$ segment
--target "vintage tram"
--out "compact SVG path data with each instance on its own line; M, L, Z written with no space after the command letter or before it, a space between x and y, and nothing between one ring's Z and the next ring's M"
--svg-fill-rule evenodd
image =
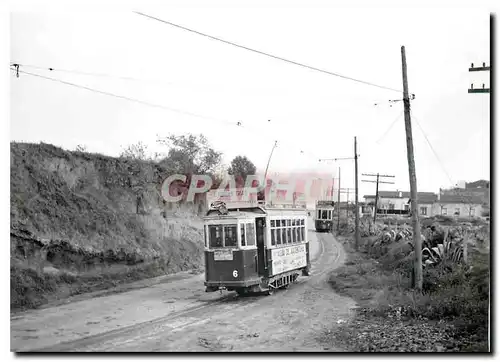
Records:
M299 274L307 276L310 272L310 261L307 222L307 213L305 208L289 207L270 207L262 202L257 203L231 206L220 201L212 204L204 218L205 244L205 280L206 292L213 292L219 290L235 291L240 295L255 293L264 293L269 295L279 288L286 288L298 278Z
M323 232L328 231L326 232L332 231L333 228L334 206L335 205L334 201L317 201L316 205L315 216L315 228L317 232Z

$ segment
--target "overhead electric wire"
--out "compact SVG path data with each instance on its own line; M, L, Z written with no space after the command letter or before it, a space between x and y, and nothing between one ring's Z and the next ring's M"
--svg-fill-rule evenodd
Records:
M243 49L259 54L279 60L306 68L326 74L338 77L367 85L400 93L403 93L403 91L396 89L380 85L346 76L326 70L311 66L291 60L287 59L277 56L232 42L213 36L167 21L139 12L135 11L133 12L137 14L178 28L184 30L224 43Z
M397 117L390 125L386 131L384 133L376 142L378 144L380 144L381 140L385 138L392 128L401 117L403 115L403 111L401 111L401 112Z
M153 80L149 80L141 79L130 77L113 75L102 73L88 72L77 70L72 70L50 67L45 67L39 66L20 63L13 63L24 67L36 69L41 70L47 70L53 72L59 72L70 73L87 76L100 77L118 79L126 80L131 81L143 81L141 82L148 81L153 82Z
M246 128L262 137L262 129L258 131L255 128L244 125L240 121L236 122L206 116L157 104L133 98L112 93L81 85L42 75L11 68L11 70L24 74L55 82L56 82L82 89L100 94L109 96L128 101L151 107L158 108L173 112L187 115L199 118L213 121L222 122L228 125ZM308 151L307 152L293 145L294 148L302 154L307 155L312 158L317 159L317 156ZM291 148L291 143L279 140L278 145L283 143L287 144L288 143ZM269 138L274 140L276 137L269 137ZM263 137L266 137L265 133Z
M432 145L432 144L427 136L427 135L417 118L413 115L413 111L412 114L412 118L414 119L422 133L434 155L438 161L442 169L448 178L451 184L452 184L453 186L454 182L447 171L443 163ZM462 195L458 193L456 194L461 198L464 203L468 203L471 204L473 203L471 198L470 198L466 195ZM466 202L465 198L463 197L467 197L470 202Z
M137 82L152 83L158 85L166 85L183 87L182 83L197 87L202 86L212 87L217 86L213 84L185 82L174 82L163 80L158 80L132 77L117 75L113 75L105 73L98 73L79 70L72 70L52 67L20 63L12 63L11 66L18 65L22 67L53 72L60 72L73 74L92 77L106 78ZM378 106L392 101L390 100L366 100L357 100L352 103L356 103L356 107L335 108L335 110L355 110L372 108L374 106ZM263 90L261 89L270 90L276 92L286 92L290 91L290 88L274 88L265 87L261 88L240 88L240 90L250 91ZM324 98L330 101L331 97L322 96L324 97L316 97L316 99L320 98ZM286 97L286 94L278 93L278 96ZM309 91L305 94L310 95ZM230 94L234 94L233 90ZM359 103L363 103L362 107ZM228 86L228 88L234 88Z
M119 95L114 93L103 91L93 88L65 81L58 79L37 74L20 70L19 69L19 73L25 74L60 83L93 92L117 98L125 100L132 102L142 104L151 107L158 108L177 113L188 115L194 117L231 124L232 122L225 120L215 118L201 115L194 113L161 105L125 96ZM236 123L232 124L236 125Z

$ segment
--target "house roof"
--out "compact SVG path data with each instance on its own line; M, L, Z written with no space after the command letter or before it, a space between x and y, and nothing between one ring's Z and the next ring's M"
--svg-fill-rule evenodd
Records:
M474 182L468 183L466 183L466 187L467 189L472 188L489 188L490 182L486 180L479 180Z
M438 199L438 195L433 193L417 193L418 203L421 204L431 204L435 203ZM409 199L409 203L411 200L412 199Z
M483 203L483 199L480 197L476 196L472 196L450 195L441 195L440 199L438 202L441 204L475 204L480 205Z
M379 191L379 198L410 198L410 191ZM434 203L437 199L437 194L430 192L417 192L419 203ZM375 195L365 195L364 197L365 199L370 198L375 198Z

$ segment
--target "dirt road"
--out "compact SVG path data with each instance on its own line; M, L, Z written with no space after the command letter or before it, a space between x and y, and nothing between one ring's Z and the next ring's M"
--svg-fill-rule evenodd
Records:
M327 348L336 351L334 347L322 345L318 338L323 330L350 318L354 301L334 293L327 284L328 272L344 262L344 248L329 234L316 234L310 230L311 250L314 257L311 276L301 278L286 290L281 290L270 296L237 297L234 293L204 293L203 274L124 293L100 297L11 316L11 351L142 351L323 351Z

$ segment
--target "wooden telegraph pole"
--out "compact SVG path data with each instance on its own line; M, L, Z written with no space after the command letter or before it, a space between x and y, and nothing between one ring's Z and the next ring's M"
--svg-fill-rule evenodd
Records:
M394 182L382 181L380 181L380 177L385 178L389 177L393 178L396 176L392 175L381 175L379 173L375 174L363 174L361 175L368 176L376 176L376 181L370 180L362 180L362 182L369 182L376 183L376 192L375 199L374 216L373 221L375 224L376 220L379 194L379 183L394 184Z
M319 162L326 161L350 160L355 160L356 174L356 181L357 179L357 158L361 155L359 155L355 152L355 156L354 158L350 157L337 158L325 159L319 159ZM340 192L341 188L340 187L340 169L339 167L338 174L339 174L338 181L338 213L337 228L339 231L340 227ZM355 139L355 150L356 152L356 137ZM332 201L333 199L333 186L332 188ZM357 187L357 180L356 182L356 189ZM357 201L357 196L356 198L356 203Z
M338 215L337 220L337 232L339 235L340 229L340 182L341 170L339 166L338 174L339 172L338 183L338 201L337 205L338 205L337 211Z
M358 195L358 166L357 145L357 141L355 136L354 139L354 144L355 166L355 250L358 250L360 233L359 232L359 216Z
M485 88L485 84L482 84L482 88L474 89L474 85L472 83L471 86L468 90L468 93L490 93L490 88ZM486 71L490 71L490 66L486 66L486 65L483 61L482 67L474 67L474 63L472 63L470 69L469 67L469 72Z
M377 209L378 205L378 201L379 193L378 195L379 189L379 173L377 173L376 178L377 176L376 183L376 194L375 198L374 219L374 225L376 221Z
M407 70L405 47L401 46L402 66L403 90L404 113L407 149L407 153L410 183L411 203L413 234L413 240L415 251L414 271L415 275L414 282L414 286L416 290L421 291L423 282L422 261L422 252L420 226L419 222L418 213L417 184L413 147L410 108L410 101L408 89Z

